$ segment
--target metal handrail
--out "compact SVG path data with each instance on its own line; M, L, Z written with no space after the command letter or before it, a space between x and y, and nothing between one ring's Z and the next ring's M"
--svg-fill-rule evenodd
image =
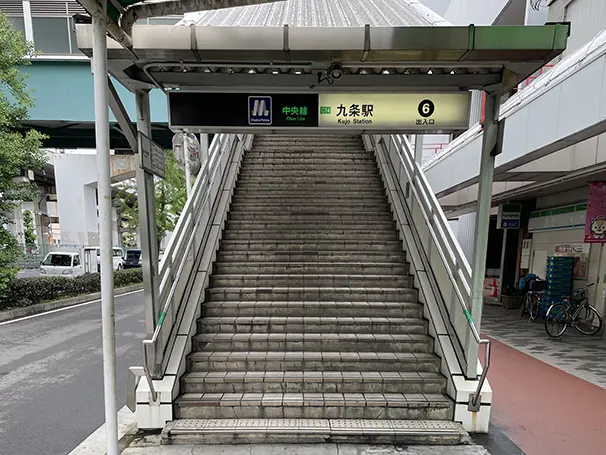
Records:
M193 186L191 195L185 205L181 216L178 221L160 266L159 280L161 284L159 299L165 291L166 281L173 268L173 255L181 249L181 236L190 234L182 254L177 271L174 275L155 328L151 338L143 340L143 369L150 391L152 402L156 403L158 399L158 394L153 384L153 379L149 363L149 349L157 344L167 314L171 306L184 268L187 262L187 257L194 244L196 229L194 220L210 195L206 194L211 190L211 177L216 171L216 167L220 161L221 155L226 152L225 147L231 149L243 140L236 135L230 135L221 134L216 136L211 145L208 158L203 169L199 174ZM229 140L233 136L233 143Z
M466 303L470 299L471 291L471 269L458 243L455 239L441 207L422 170L415 160L411 145L405 135L392 135L390 136L383 136L377 141L375 137L370 136L371 142L376 146L382 142L386 146L386 140L393 142L396 151L405 170L413 192L432 237L437 247L454 290L460 306L463 311L470 332L477 344L485 346L483 367L476 391L469 396L468 410L474 412L479 411L481 402L481 391L487 376L491 361L491 342L487 339L482 339L474 323ZM467 363L478 360L466 358ZM459 286L459 279L462 283L463 289ZM389 147L385 148L389 156Z

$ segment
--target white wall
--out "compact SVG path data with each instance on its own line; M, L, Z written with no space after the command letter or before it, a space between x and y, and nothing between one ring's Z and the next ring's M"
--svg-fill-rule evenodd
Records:
M446 2L442 2L434 0L425 0L422 2L431 8L430 3L435 4L437 8L444 9L443 13L437 12L454 25L467 25L472 23L476 25L491 25L501 12L510 0L450 0L449 4L445 5ZM516 2L521 0L512 0Z
M470 263L472 262L475 234L475 223L476 215L475 212L460 216L456 224L456 228L453 226L453 231L460 245L463 252Z
M96 154L55 154L53 158L57 192L57 202L61 232L61 240L62 244L85 245L99 245L98 232L97 203L95 189L95 183L97 179Z
M588 186L582 186L584 187L557 193L547 196L537 198L536 205L536 210L538 210L561 207L578 203L583 203L587 201L588 195Z
M424 5L431 9L438 14L444 17L444 15L449 7L453 0L420 0Z
M567 48L560 58L571 53L589 41L602 30L606 27L606 2L603 0L554 0L549 7L549 21L567 21L571 22L571 35L569 38Z
M527 0L524 25L541 25L545 24L548 20L548 14L549 8L543 5L537 10L533 9L530 5L531 4L529 0Z

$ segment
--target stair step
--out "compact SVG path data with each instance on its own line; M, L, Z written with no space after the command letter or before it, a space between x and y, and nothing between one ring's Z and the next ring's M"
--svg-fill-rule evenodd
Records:
M309 334L311 338L315 338L310 334L326 334L326 339L329 340L329 334L344 334L339 340L357 341L356 335L369 334L424 334L427 327L425 320L418 318L368 317L337 317L317 316L301 317L289 316L285 317L279 316L221 316L219 317L205 317L198 321L199 333L219 332L224 333L236 333L288 334L299 337Z
M284 251L293 252L300 251L316 253L330 251L334 252L343 251L351 251L364 252L368 251L379 252L401 252L401 241L393 240L317 240L303 243L297 240L221 240L221 247L226 251L250 250L271 251Z
M381 201L375 202L368 202L363 200L354 202L350 201L343 201L338 203L329 201L317 201L309 200L296 205L290 204L286 201L264 200L253 200L233 202L231 205L231 211L248 210L252 210L258 212L284 211L292 213L296 207L298 212L306 212L312 214L324 213L330 211L333 213L338 212L352 212L354 211L376 213L382 213L389 212L389 205L387 201L383 199Z
M357 301L380 302L404 302L417 300L417 290L409 288L379 288L365 287L361 288L341 287L330 287L271 287L266 288L254 287L218 287L208 288L207 293L210 301L228 301L232 300L245 301L280 301L284 300L323 301L343 301L352 302Z
M328 194L322 191L313 192L307 191L303 193L287 194L282 193L278 194L269 195L256 192L253 194L249 193L239 194L235 194L232 200L233 203L256 202L267 202L288 203L297 205L308 203L311 201L321 201L334 204L353 203L362 201L368 204L376 204L385 203L387 200L384 194L379 193L354 195L347 193L341 193L340 195Z
M258 240L265 241L296 241L300 242L307 241L326 240L335 241L352 240L352 239L378 242L383 241L398 241L398 236L397 232L384 230L374 231L363 230L353 231L323 230L293 231L275 231L262 229L260 230L225 230L223 236L223 240L227 241L231 240L242 241L247 240L254 241Z
M215 351L269 351L273 350L288 351L304 350L309 351L318 351L336 349L340 351L369 352L394 350L400 352L431 352L433 347L433 339L421 332L409 334L394 333L341 333L337 332L317 333L310 331L299 333L288 330L288 333L275 333L273 325L269 322L272 333L260 333L254 328L250 328L256 333L241 333L240 326L236 323L236 333L203 332L194 337L194 349L198 351L206 350ZM214 326L210 324L206 325L202 322L202 328L212 330ZM274 318L267 318L270 322ZM308 325L303 325L307 329Z
M342 274L353 275L362 274L385 275L408 275L409 267L407 263L374 263L368 262L364 263L346 262L280 262L276 261L266 262L226 262L220 261L215 263L213 271L218 274L240 274L249 273L278 274L282 273L299 274L309 273L312 274L328 274L337 271Z
M419 318L422 314L422 305L415 302L404 303L400 302L354 302L272 301L261 302L219 301L217 302L206 302L203 308L204 316L224 317L247 316L277 316L302 317L322 315L322 317L342 316L345 314L350 317L366 317L371 314L375 317Z
M203 418L298 418L329 419L350 418L375 419L379 417L390 419L412 419L446 420L453 418L454 405L451 400L441 394L366 393L191 393L185 393L176 400L176 418L198 419Z
M443 393L446 385L446 379L438 373L424 372L391 372L292 371L229 371L225 372L199 372L187 373L182 380L184 393L285 393L416 393Z
M276 190L269 187L265 188L257 188L253 194L248 191L239 191L237 188L234 192L234 199L239 198L255 198L259 199L264 198L292 199L297 198L299 199L307 197L318 197L323 196L328 199L352 199L375 198L381 198L385 199L385 195L384 190L380 188L362 191L351 189L345 193L342 191L329 191L324 188L319 189L311 188L300 188Z
M282 157L257 155L255 156L246 156L241 167L276 167L307 166L313 168L327 166L331 168L339 166L359 166L376 167L376 161L373 155L363 155L359 156L353 155L349 157L339 156L321 156L315 155L302 157L300 156Z
M313 186L318 185L330 185L333 189L345 185L357 186L359 188L368 186L373 187L380 187L379 175L367 175L351 176L347 175L339 176L310 175L312 176L298 175L293 175L289 176L272 174L273 175L242 175L238 177L238 184L242 184L243 186L263 184L266 185L274 183L284 185L284 182L288 182L288 186L293 185L301 185L301 184Z
M330 351L319 352L315 351L201 351L191 353L188 357L189 366L188 371L331 371L389 371L412 372L439 372L440 359L435 354L425 353L411 353L389 352L365 353Z
M402 275L374 275L366 274L362 275L310 274L298 274L290 273L288 274L214 274L211 278L211 286L216 287L233 287L240 286L244 287L301 286L323 287L321 286L344 287L348 286L357 288L366 287L412 287L413 283L413 277Z
M460 424L448 421L375 419L371 420L343 419L185 419L169 422L162 433L162 444L252 444L265 443L269 444L288 443L345 443L388 444L402 446L417 444L432 445L455 445L468 441L469 437Z
M321 181L316 182L304 181L296 182L292 180L286 180L278 178L271 181L267 179L259 181L251 181L247 182L239 181L235 191L245 192L254 191L284 191L288 192L299 191L320 191L324 190L328 192L335 192L337 189L345 191L360 191L361 188L374 192L379 191L385 192L384 186L380 180L376 179L366 181L364 186L362 187L356 182L349 182L343 181L337 186L331 182Z
M308 221L304 223L295 221L291 222L286 221L277 222L256 220L229 220L226 225L226 230L259 231L257 230L272 231L370 231L386 231L395 232L394 221L361 221L357 223L348 220L339 222L340 221L319 220L315 222Z
M358 223L363 224L369 222L389 222L393 223L393 214L387 211L378 213L374 211L325 212L297 212L280 210L276 210L261 212L253 210L241 210L236 212L231 210L228 215L228 221L245 221L252 220L257 222L276 223L315 222L338 223Z
M277 162L260 159L255 161L245 160L242 165L241 170L270 171L279 173L288 172L295 170L300 170L310 172L329 172L347 170L356 171L365 171L373 174L377 172L376 162L369 158L362 160L358 160L354 159L336 159L330 160L326 159L306 160L281 160Z
M406 256L404 252L381 252L369 251L365 252L355 251L277 251L258 250L248 249L245 251L230 251L220 250L217 254L217 261L228 262L242 262L249 261L254 262L258 261L269 262L325 262L329 261L340 262L348 261L359 262L369 262L373 260L383 263L402 263L406 261Z

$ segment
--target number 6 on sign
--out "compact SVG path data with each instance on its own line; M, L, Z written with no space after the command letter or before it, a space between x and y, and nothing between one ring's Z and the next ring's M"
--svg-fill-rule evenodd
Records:
M422 101L421 102L418 107L418 113L423 117L429 117L433 114L435 110L435 106L433 102L427 99Z

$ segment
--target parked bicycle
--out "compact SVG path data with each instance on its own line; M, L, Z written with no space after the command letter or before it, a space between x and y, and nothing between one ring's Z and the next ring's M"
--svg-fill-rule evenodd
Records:
M527 282L527 290L521 309L521 317L524 317L528 313L531 320L535 321L539 316L544 293L548 286L548 282L537 278L533 278Z
M545 319L545 329L549 337L553 338L557 338L563 335L569 325L577 329L581 333L587 335L595 335L601 331L603 323L602 317L596 309L589 304L589 290L594 284L589 284L586 288L573 291L572 299L565 299L565 303L556 303L551 305L548 310Z

